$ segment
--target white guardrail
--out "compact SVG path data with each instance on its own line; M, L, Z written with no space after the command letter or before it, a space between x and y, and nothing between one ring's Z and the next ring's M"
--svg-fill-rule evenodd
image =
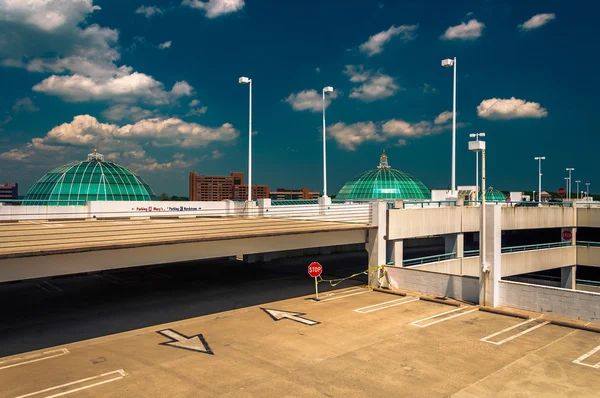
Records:
M162 201L127 202L105 201L91 201L81 206L0 206L0 223L31 220L62 220L142 218L185 218L208 217L212 218L225 217L270 217L289 218L299 220L327 221L370 224L372 220L372 203L350 203L286 205L272 206L270 201L262 200L255 202L236 202L228 200L207 202Z

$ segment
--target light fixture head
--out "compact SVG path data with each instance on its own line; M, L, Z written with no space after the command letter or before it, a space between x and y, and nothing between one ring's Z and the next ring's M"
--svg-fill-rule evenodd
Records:
M327 86L323 88L323 91L324 93L333 92L334 90L332 86Z
M454 60L452 59L445 59L441 61L441 66L444 67L450 67L454 65Z
M251 82L251 79L247 77L243 77L245 76L239 78L239 83L242 84L247 84Z

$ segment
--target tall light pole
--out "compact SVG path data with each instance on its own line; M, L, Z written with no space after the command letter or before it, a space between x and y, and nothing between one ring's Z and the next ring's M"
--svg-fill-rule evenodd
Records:
M567 170L569 172L568 183L568 200L572 199L571 198L571 172L575 170L574 168L566 168L566 172Z
M541 198L542 192L542 177L541 164L542 160L545 160L546 158L542 156L538 157L534 157L534 160L537 160L539 164L539 170L538 175L539 173L538 180L538 202L542 203L542 196ZM535 200L535 196L533 199Z
M330 93L334 91L333 87L329 86L325 86L322 91L323 99L323 127L322 131L323 137L323 197L327 197L327 180L326 159L326 120L325 116L326 102L326 93Z
M586 183L586 197L589 198L589 189L590 183Z
M481 218L479 239L480 251L480 255L479 290L480 304L487 305L486 301L487 293L485 288L486 282L489 283L489 268L486 262L486 205L485 190L486 178L485 155L486 144L485 141L475 140L477 141L470 141L468 145L469 150L476 152L482 151L482 168L481 189L482 193L481 198Z
M452 59L445 59L441 61L442 67L454 67L453 94L453 113L452 136L452 176L451 183L452 197L456 196L456 184L455 180L456 174L456 56Z
M248 202L252 201L252 79L245 77L239 77L239 84L249 84L249 145L248 168Z
M476 192L477 197L478 199L479 191L479 153L480 152L476 151ZM469 137L474 138L476 138L476 141L479 141L479 137L484 137L485 133L481 132L483 133L475 133L469 134Z
M579 188L579 184L581 181L579 180L574 181L576 182L576 189L577 199L579 199L579 192L580 194Z

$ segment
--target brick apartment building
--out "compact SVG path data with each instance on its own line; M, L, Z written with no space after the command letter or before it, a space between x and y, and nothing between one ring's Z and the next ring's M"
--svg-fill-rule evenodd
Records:
M5 200L18 199L18 183L5 183L1 185L0 186L0 200Z

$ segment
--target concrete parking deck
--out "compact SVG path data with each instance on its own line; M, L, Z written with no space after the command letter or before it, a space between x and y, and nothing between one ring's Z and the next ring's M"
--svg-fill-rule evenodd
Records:
M85 220L75 221L25 221L3 224L0 233L0 258L94 250L99 249L136 247L154 245L275 236L318 232L345 231L367 229L368 225L325 221L310 221L279 218L201 217L203 218L165 219Z
M146 328L0 359L0 397L30 397L57 396L76 391L79 397L167 396L172 397L308 397L349 397L418 396L435 397L562 396L595 397L600 389L600 334L548 324L535 320L524 324L522 319L477 311L475 307L458 308L420 300L374 292L358 286L323 294L319 303L308 297L299 297Z

